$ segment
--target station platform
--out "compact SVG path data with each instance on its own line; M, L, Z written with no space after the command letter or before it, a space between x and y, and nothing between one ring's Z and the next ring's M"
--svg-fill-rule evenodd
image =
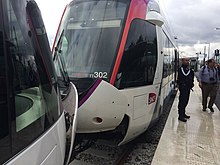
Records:
M220 111L214 104L213 108L215 110L213 114L208 108L206 112L202 112L202 95L201 90L198 85L196 80L195 82L194 91L190 95L190 99L188 104L186 108L186 114L191 116L189 120L188 118L187 122L178 121L178 111L179 91L177 94L175 100L173 104L168 118L156 151L152 161L151 165L220 165Z

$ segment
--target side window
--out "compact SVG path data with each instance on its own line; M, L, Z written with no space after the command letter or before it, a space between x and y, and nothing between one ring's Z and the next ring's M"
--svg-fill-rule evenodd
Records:
M154 77L156 69L157 61L157 46L156 29L155 25L152 24L146 21L138 19L136 19L132 21L129 32L122 59L117 76L115 86L120 89L131 87L136 87L145 85L149 85L153 84Z
M168 73L170 73L167 75L172 75L173 77L172 73L174 73L174 50L175 52L174 47L171 41L169 39L169 46L168 44L169 48L169 69Z
M164 80L163 80L166 84L168 81L168 76L171 80L173 78L175 71L176 68L174 67L177 65L175 60L176 58L175 52L176 52L175 48L173 44L166 34L165 33L164 31L163 33L163 46L162 44L163 48L163 75L162 73Z
M173 45L172 47L172 54L171 65L172 69L171 67L172 71L171 70L172 74L175 72L175 49Z
M165 78L170 75L171 69L171 61L170 63L171 59L171 57L170 53L171 55L171 51L170 44L171 44L167 36L163 33L164 42L163 49L164 60L163 61L163 78Z

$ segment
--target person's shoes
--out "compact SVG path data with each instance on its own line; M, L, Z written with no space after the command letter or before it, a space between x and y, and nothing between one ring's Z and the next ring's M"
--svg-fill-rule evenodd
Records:
M184 122L188 121L186 119L182 117L178 117L178 121L179 120L183 122Z
M204 109L203 107L202 111L206 111L205 107Z
M190 116L185 114L184 117L184 118L189 119L190 117Z
M210 111L213 112L214 112L214 109L211 107L209 107Z

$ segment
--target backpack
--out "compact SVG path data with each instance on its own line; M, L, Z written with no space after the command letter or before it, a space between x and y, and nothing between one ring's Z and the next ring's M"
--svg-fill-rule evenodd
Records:
M220 77L220 67L215 68L217 67L214 67L214 68L216 72L216 74L217 72L216 77L217 80L217 74L219 75ZM204 71L207 66L205 64L202 69L202 74L204 74Z

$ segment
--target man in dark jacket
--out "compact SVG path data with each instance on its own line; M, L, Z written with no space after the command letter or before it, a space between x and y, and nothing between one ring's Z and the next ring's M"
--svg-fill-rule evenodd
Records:
M178 119L183 122L184 122L188 121L185 119L189 119L191 117L187 115L186 116L185 109L188 103L190 94L190 90L193 88L194 84L194 74L193 70L189 68L189 58L185 58L187 57L183 58L182 59L182 65L179 69L178 72L177 83L179 87L179 93L180 93L179 97L178 110L179 115Z

